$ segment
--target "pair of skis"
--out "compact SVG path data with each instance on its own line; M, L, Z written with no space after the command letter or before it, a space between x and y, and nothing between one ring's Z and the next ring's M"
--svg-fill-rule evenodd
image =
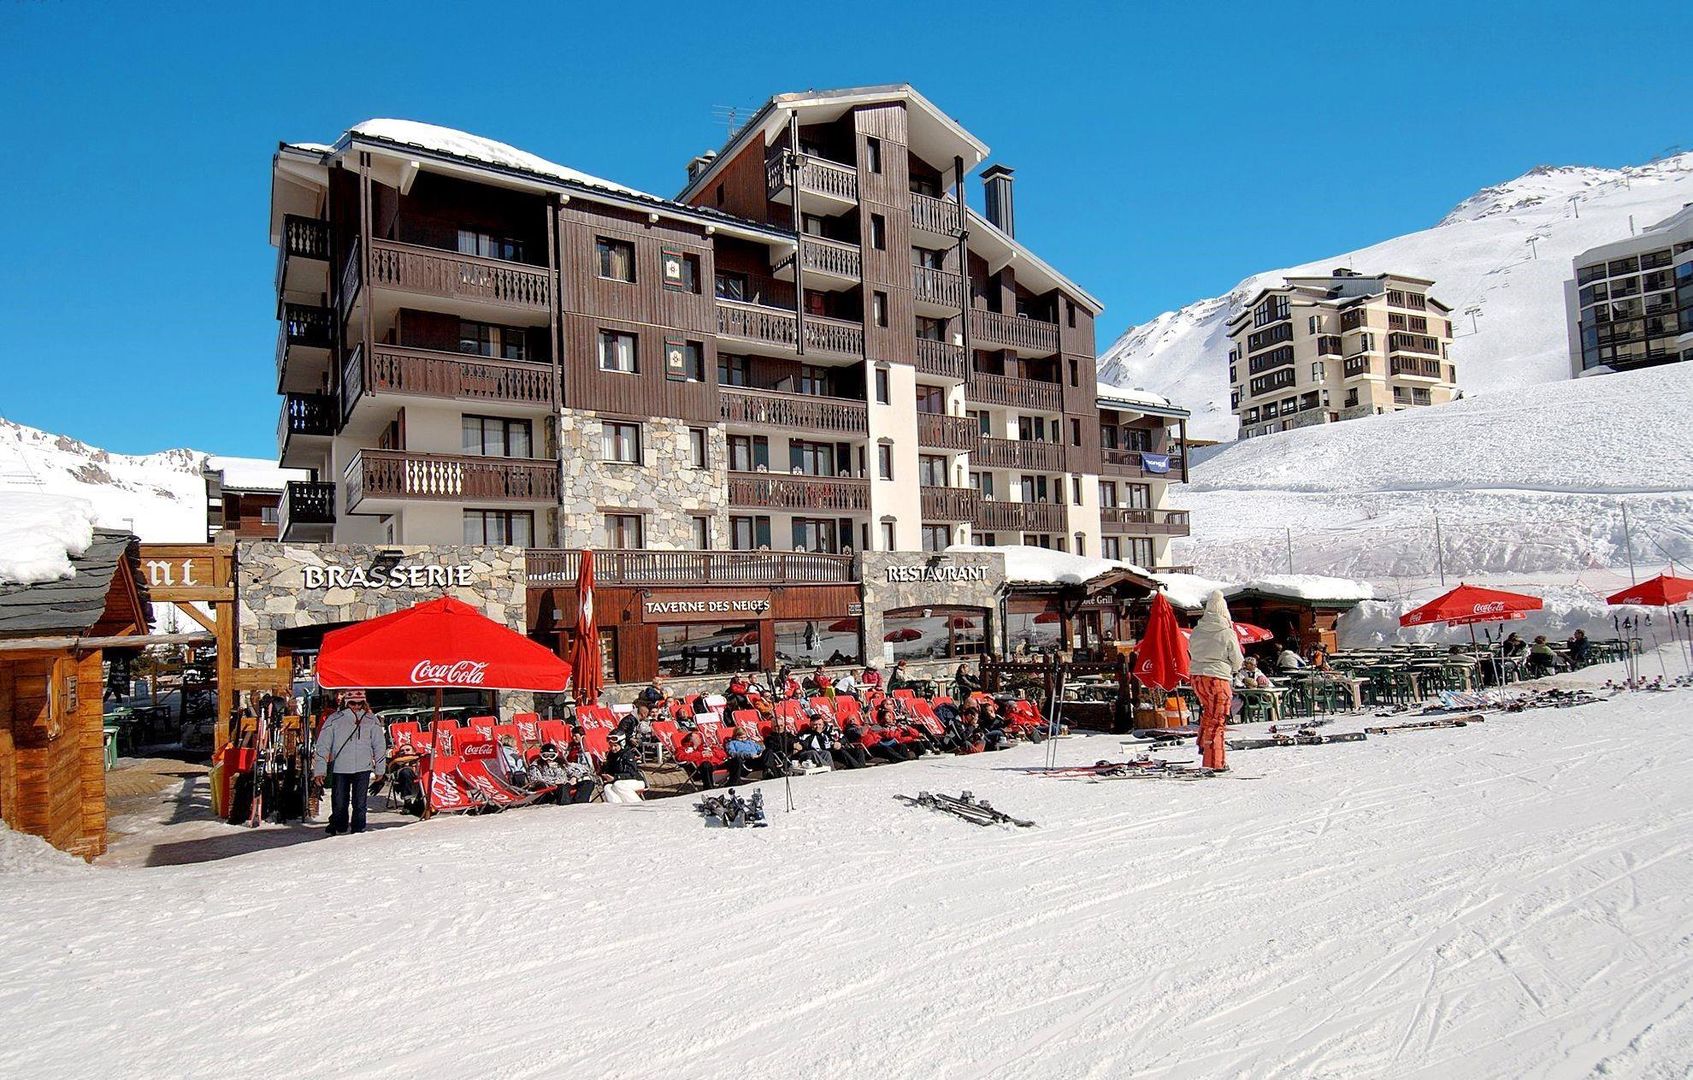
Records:
M1034 826L1034 822L1013 817L993 807L985 800L976 799L970 791L964 791L958 796L921 792L915 797L895 794L895 798L912 806L922 807L951 815L981 826L1008 825L1025 828Z
M1479 723L1485 720L1479 713L1466 716L1445 718L1418 722L1410 722L1391 725L1365 727L1364 732L1370 735L1383 735L1396 732L1464 727L1471 723Z
M1225 744L1229 750L1248 750L1277 747L1322 745L1334 743L1364 741L1367 737L1364 732L1337 733L1325 735L1302 729L1296 734L1280 734L1264 738L1229 740Z
M744 799L732 789L722 795L705 797L695 808L703 816L708 827L740 828L745 827L764 827L768 825L763 804L762 791L755 790L750 800Z

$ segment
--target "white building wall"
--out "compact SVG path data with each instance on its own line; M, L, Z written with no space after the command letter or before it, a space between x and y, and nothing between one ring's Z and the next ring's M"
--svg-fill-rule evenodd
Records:
M915 367L895 363L887 365L889 385L889 403L884 405L875 401L873 368L870 380L872 387L868 409L869 438L866 471L870 479L871 541L873 550L885 550L881 521L891 517L895 523L896 550L918 550L921 546L921 506L918 479L918 454ZM878 466L878 447L884 438L893 442L894 477L891 482L882 480Z

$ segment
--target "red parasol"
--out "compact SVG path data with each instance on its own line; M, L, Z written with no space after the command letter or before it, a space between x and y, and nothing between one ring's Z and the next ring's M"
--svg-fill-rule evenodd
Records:
M1051 611L1043 611L1035 616L1032 621L1036 624L1051 624L1060 622L1060 616L1057 612Z
M948 628L956 630L963 629L976 629L976 624L966 616L958 615L948 619L947 624Z
M1173 689L1189 675L1189 658L1187 642L1180 632L1173 609L1165 595L1161 592L1154 595L1150 608L1146 628L1135 650L1135 676L1142 684L1168 690Z
M858 628L858 620L855 618L842 618L828 625L827 630L833 633L844 633L855 632Z
M1442 623L1448 626L1520 620L1526 617L1526 612L1541 609L1544 605L1540 598L1522 594L1467 585L1462 585L1400 617L1400 625L1406 627Z
M730 644L733 646L743 646L757 643L759 635L757 629L742 632L731 639Z
M593 551L585 548L580 554L577 592L579 603L572 654L572 664L575 675L573 682L574 697L578 704L596 704L603 685L602 658L595 614Z
M1253 624L1242 622L1232 623L1238 642L1243 646L1272 640L1273 636L1271 632L1266 629ZM1191 631L1183 628L1180 632L1184 638L1191 637Z
M318 659L318 682L327 689L461 688L483 690L563 691L571 673L571 667L543 646L487 618L468 605L450 597L441 598L326 634Z
M1687 602L1693 595L1693 579L1676 577L1666 573L1623 590L1607 598L1607 603L1613 605L1633 605L1666 607Z
M887 632L882 639L887 642L904 642L918 639L923 636L921 631L915 628L907 627Z

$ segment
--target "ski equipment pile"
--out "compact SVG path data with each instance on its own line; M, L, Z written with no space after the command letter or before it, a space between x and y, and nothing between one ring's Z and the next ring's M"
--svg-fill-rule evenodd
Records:
M708 796L696 805L696 810L703 816L708 827L740 828L745 827L766 827L768 823L766 819L761 791L754 791L750 800L744 799L732 789L721 795Z
M1339 733L1324 735L1302 729L1298 734L1281 734L1263 738L1228 740L1226 745L1229 750L1247 750L1277 747L1322 745L1331 743L1363 741L1367 738L1365 732Z
M976 799L970 791L964 791L959 796L933 795L927 792L921 792L915 797L899 795L893 797L910 805L923 807L952 815L981 826L1010 825L1025 828L1034 826L1035 822L1015 818L991 806L987 801Z
M1381 735L1400 731L1423 730L1464 727L1471 723L1483 722L1484 718L1478 714L1472 714L1467 716L1444 718L1382 726L1366 727L1363 732L1370 735Z

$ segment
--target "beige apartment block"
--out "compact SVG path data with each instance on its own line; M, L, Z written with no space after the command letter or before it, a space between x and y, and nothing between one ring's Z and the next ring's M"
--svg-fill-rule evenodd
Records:
M1339 267L1327 276L1289 277L1281 287L1261 290L1228 324L1231 408L1239 419L1241 438L1445 402L1459 396L1456 371L1448 356L1452 335L1449 307L1429 294L1433 281L1391 273L1367 276Z

